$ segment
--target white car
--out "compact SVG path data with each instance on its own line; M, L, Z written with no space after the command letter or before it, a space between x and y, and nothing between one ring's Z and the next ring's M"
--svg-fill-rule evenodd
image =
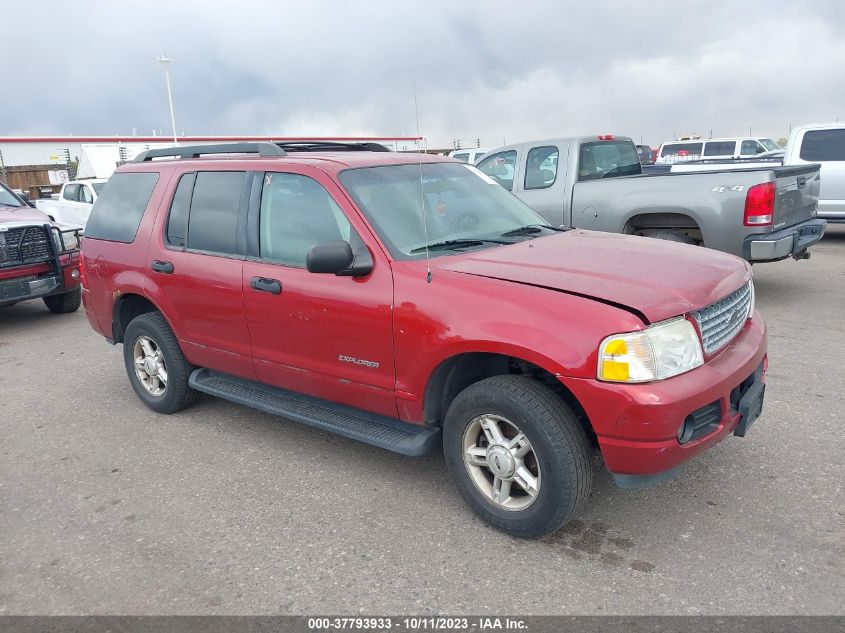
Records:
M57 199L35 200L36 207L48 215L54 221L64 225L84 228L86 224L93 205L108 179L83 180L69 181L63 185Z
M694 139L680 141L666 142L661 144L656 160L656 164L672 164L689 160L747 158L782 149L771 138L757 137Z
M821 165L820 174L821 178L817 216L830 222L845 223L845 125L841 122L805 125L793 129L788 140L783 165L800 165L808 163L817 163Z
M449 156L458 160L471 164L475 164L479 158L480 158L490 150L486 148L474 148L468 149L455 150L449 153Z

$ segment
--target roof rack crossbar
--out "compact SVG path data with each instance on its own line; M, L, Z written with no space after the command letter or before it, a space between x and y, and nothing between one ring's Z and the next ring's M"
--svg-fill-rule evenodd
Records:
M285 150L277 144L269 142L245 142L241 143L228 143L204 145L181 146L147 150L139 154L132 162L149 162L156 158L179 158L184 159L197 158L203 155L244 153L249 154L257 154L262 157L277 157L286 155Z
M282 141L275 143L284 150L291 151L300 151L304 152L313 151L356 151L387 152L391 151L387 147L379 143L362 141L363 142L350 142L328 141L315 140L313 141L304 140L302 141Z

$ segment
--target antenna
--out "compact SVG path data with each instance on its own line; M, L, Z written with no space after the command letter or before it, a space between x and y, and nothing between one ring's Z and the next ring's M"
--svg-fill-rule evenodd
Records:
M423 222L423 228L424 232L426 265L427 269L426 282L430 284L432 280L432 273L430 265L430 259L428 246L427 223L425 209L424 189L422 171L422 154L417 97L416 86L416 82L414 79L413 84L414 101L416 124L418 152L419 177L420 183L420 192L421 214Z

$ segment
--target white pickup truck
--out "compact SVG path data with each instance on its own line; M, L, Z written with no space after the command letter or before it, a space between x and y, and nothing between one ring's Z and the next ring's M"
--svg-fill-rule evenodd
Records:
M810 163L820 164L821 183L817 216L830 222L845 223L845 125L841 122L806 125L794 128L789 137L783 160L783 165L802 165Z
M84 180L70 181L64 184L56 199L41 199L35 201L36 207L48 215L53 221L68 226L84 228L87 222L91 209L107 180L103 179Z

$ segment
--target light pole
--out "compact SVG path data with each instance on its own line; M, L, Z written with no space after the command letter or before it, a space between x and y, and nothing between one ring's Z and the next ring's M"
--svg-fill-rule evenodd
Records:
M160 62L164 70L165 74L168 100L171 120L174 146L178 144L178 139L176 130L175 119L171 87L171 83L169 69L169 65L172 60L165 55L167 54L163 54L159 57L153 59Z

